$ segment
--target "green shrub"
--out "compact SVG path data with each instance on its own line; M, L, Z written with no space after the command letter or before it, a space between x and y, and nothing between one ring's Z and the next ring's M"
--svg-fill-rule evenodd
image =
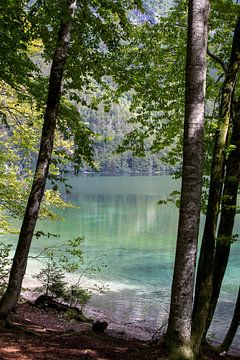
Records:
M60 298L70 303L70 306L84 305L88 302L91 296L90 292L81 288L80 283L81 275L77 282L78 283L68 285L65 279L65 275L68 273L72 273L80 269L84 262L83 257L83 253L81 249L81 246L84 239L79 237L68 241L60 247L55 247L50 249L46 249L43 260L44 266L38 274L33 275L42 285L36 289L42 293L53 298Z
M60 266L51 258L50 258L45 261L45 265L38 274L32 276L35 278L43 285L39 287L36 289L47 296L62 298L60 297L64 297L66 289L66 282L64 281L65 277L65 274Z

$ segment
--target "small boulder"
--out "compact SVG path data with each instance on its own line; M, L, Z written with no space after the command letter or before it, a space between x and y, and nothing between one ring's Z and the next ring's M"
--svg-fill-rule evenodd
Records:
M97 320L97 321L93 323L92 327L92 331L94 331L96 333L103 333L107 327L108 325L109 324L105 321L101 321Z
M41 294L43 295L38 296L36 300L34 302L34 306L36 306L40 308L46 309L47 308L49 303L53 300L52 297L49 296L45 294Z
M52 297L45 294L42 294L35 300L34 305L44 310L53 309L59 311L65 311L69 309L69 306L62 304L59 302L53 299Z

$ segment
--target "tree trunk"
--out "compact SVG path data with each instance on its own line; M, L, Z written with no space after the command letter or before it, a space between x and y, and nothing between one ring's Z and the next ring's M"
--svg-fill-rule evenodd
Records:
M64 65L66 60L70 38L71 20L75 3L75 0L66 0L67 11L64 11L64 18L60 26L56 47L53 58L50 75L46 110L45 112L39 154L32 186L19 236L18 242L11 270L7 289L0 302L0 319L5 319L15 306L21 291L22 282L26 269L28 256L35 227L38 217L40 206L43 196L51 159L56 124L56 120L61 93L61 87Z
M232 99L240 63L240 59L239 55L240 49L240 20L238 20L234 33L231 57L225 81L223 85L221 98L219 124L215 140L215 146L213 155L207 211L203 236L200 255L198 266L193 313L192 336L194 347L199 348L199 342L204 336L207 319L210 307L210 303L212 291L213 269L215 251L216 229L222 192L223 178L224 153L231 115Z
M220 352L224 351L228 351L231 345L240 323L240 287L239 287L237 300L236 303L234 312L231 324L229 329L222 344L220 345L219 350Z
M189 2L188 35L186 71L185 112L182 185L176 253L171 299L171 303L168 327L166 337L166 342L170 350L172 359L193 359L194 355L192 352L190 340L191 334L191 318L197 243L199 227L200 210L202 183L203 145L204 112L205 106L206 57L207 45L207 24L209 4L208 0L193 0Z
M220 221L218 232L216 250L214 259L213 276L213 286L210 306L205 333L206 334L211 323L215 309L217 304L224 275L227 267L231 244L232 242L232 234L236 212L236 207L239 183L240 181L240 102L238 102L236 113L234 117L232 133L230 145L232 145L236 148L230 152L229 157L226 163L226 172L222 202L222 205Z

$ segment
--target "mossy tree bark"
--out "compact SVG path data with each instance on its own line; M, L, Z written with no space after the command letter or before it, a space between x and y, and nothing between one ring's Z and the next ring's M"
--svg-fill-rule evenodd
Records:
M234 34L230 61L222 89L220 108L219 124L215 139L215 144L211 172L207 211L198 268L196 284L195 297L193 312L192 335L192 340L195 348L199 348L201 342L204 336L207 319L209 313L212 290L213 272L216 238L216 230L222 192L224 173L224 162L227 136L231 117L232 101L234 91L240 64L240 19L238 19Z
M207 43L207 25L209 6L208 0L191 0L189 5L187 55L186 70L185 112L182 182L177 244L174 272L172 287L171 302L168 327L166 337L166 342L170 350L172 359L193 359L194 355L192 351L190 339L191 335L191 319L197 244L199 225L202 182L204 112L205 106L206 59Z
M66 0L66 9L63 9L63 18L59 30L55 51L53 57L51 68L47 100L39 152L35 173L25 212L24 218L22 224L10 274L9 282L6 291L2 297L0 303L0 319L6 319L8 315L15 306L21 291L22 282L26 269L28 256L36 223L38 218L39 211L44 192L50 164L53 146L57 115L61 93L61 86L62 82L64 65L66 61L70 39L71 21L76 0Z
M228 262L231 246L233 239L233 230L236 210L238 190L240 179L240 101L239 101L235 110L231 140L230 145L234 146L234 149L232 149L226 162L226 173L224 182L224 186L221 209L221 213L217 239L216 250L214 259L213 274L213 287L209 311L205 331L205 336L207 332L212 320L219 296L222 283Z

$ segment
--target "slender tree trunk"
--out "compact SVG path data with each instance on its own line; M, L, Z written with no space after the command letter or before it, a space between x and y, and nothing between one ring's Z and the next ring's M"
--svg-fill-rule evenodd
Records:
M207 25L209 5L209 0L193 0L189 2L188 35L186 71L185 110L184 144L183 147L183 165L181 198L178 231L176 255L172 288L171 303L168 327L166 337L166 341L170 351L172 359L193 359L194 355L191 348L191 321L193 292L197 245L199 226L202 183L203 145L204 112L205 106L206 59L207 43Z
M213 286L210 307L207 320L207 324L205 330L205 335L206 335L212 320L219 296L222 283L228 262L232 240L232 234L236 212L236 207L239 183L240 181L240 102L238 102L236 113L234 117L232 133L230 145L236 147L230 152L229 157L226 163L226 174L224 184L220 222L218 232L216 250L214 259L213 276Z
M66 0L66 6L67 10L63 11L64 17L60 26L56 47L53 58L50 75L47 103L44 119L39 154L34 177L33 182L26 209L12 266L8 285L7 289L0 302L0 319L6 319L8 315L15 306L21 291L22 282L26 269L28 256L36 223L37 222L40 206L43 196L51 159L56 124L56 120L61 93L61 87L64 65L66 60L70 38L71 20L75 3L75 0Z
M231 57L225 81L223 85L221 99L219 125L215 140L215 146L213 155L207 211L203 236L197 275L194 306L193 311L192 338L196 348L198 348L204 335L208 315L210 307L210 303L212 291L213 270L215 250L216 230L222 191L223 179L224 151L226 146L226 142L231 115L232 99L240 63L240 20L238 20L234 33Z
M222 344L220 345L219 350L220 352L224 351L228 351L231 345L238 328L238 327L240 324L240 287L239 287L237 300L236 303L234 312L231 324L229 329Z

